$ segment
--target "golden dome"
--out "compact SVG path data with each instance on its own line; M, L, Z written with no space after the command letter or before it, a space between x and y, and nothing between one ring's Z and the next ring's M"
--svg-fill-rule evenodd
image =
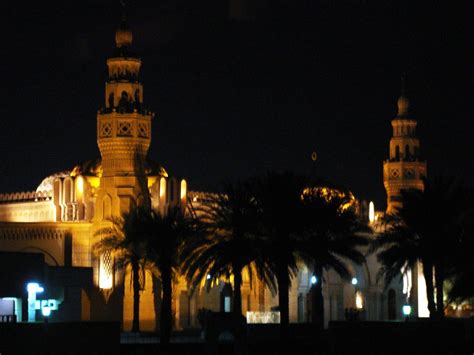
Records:
M122 24L117 30L115 36L116 47L119 48L126 47L130 47L132 44L133 36L131 31L126 24L122 23Z
M398 107L398 116L400 116L407 115L409 110L409 100L403 95L402 94L399 98L397 103Z

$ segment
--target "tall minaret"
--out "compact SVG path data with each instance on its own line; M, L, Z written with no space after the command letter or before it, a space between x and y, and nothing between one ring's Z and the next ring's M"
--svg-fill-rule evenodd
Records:
M144 109L143 104L143 87L139 80L141 61L131 50L133 36L123 16L121 24L115 34L115 42L116 46L114 55L107 59L108 77L105 86L105 106L97 114L97 140L102 158L102 175L96 202L96 208L95 215L98 222L112 216L117 216L129 210L131 206L138 203L148 196L144 165L151 140L151 122L154 114Z
M416 189L423 190L424 187L423 180L427 173L426 161L420 158L420 144L419 140L416 136L416 131L417 121L412 118L409 109L409 101L405 95L405 87L404 78L402 77L402 91L397 103L398 105L398 114L391 122L393 129L393 136L390 141L390 146L389 159L384 161L383 168L384 184L387 195L387 214L394 213L402 204L400 191L403 189Z

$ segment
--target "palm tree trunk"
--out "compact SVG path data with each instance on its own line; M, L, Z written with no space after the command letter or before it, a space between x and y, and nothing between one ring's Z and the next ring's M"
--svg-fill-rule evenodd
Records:
M133 294L133 315L132 328L132 332L139 332L139 318L140 320L139 314L140 294L139 275L140 269L138 260L134 257L131 261L132 270Z
M289 318L289 276L288 271L286 265L280 266L277 278L278 286L278 293L280 316L280 334L283 341L287 339L288 332Z
M433 273L433 266L431 262L425 262L427 261L423 262L423 272L425 280L426 286L426 291L428 303L428 307L430 314L430 318L431 318L435 317L436 313L436 307L434 299Z
M163 346L169 344L170 340L172 324L172 279L171 270L168 268L162 268L161 273L162 277L163 297L161 309L160 324L160 342Z
M444 273L444 269L443 265L440 264L442 263L438 263L435 267L435 272L436 294L436 301L437 315L440 319L444 317L444 306L443 295Z
M317 281L312 287L311 293L312 299L312 322L320 329L324 329L324 301L322 293L322 275L323 271L321 267L317 266L314 269L314 275Z
M233 300L233 313L237 316L241 316L242 314L242 303L241 296L242 274L242 270L239 270L234 272L234 279Z

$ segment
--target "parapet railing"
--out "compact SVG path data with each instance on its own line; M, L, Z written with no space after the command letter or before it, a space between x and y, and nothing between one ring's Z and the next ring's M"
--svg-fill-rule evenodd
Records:
M28 192L19 192L0 194L0 203L24 202L47 201L52 199L52 191L30 191Z

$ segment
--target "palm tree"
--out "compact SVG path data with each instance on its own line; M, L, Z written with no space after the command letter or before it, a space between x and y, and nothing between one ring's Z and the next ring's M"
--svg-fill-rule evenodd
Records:
M352 194L348 191L325 187L305 188L302 195L305 232L305 237L301 244L299 254L306 263L313 266L317 283L313 286L312 299L313 306L312 321L322 329L324 325L324 301L322 293L323 270L332 269L344 279L348 280L352 276L347 268L346 261L351 261L357 264L365 262L365 256L356 248L368 244L367 240L361 233L369 231L368 227L359 220L355 214Z
M303 230L301 221L302 211L301 194L305 185L304 178L288 173L269 173L263 177L257 178L252 182L253 192L261 218L261 234L266 242L265 252L269 267L276 278L278 287L278 295L280 315L280 329L284 340L286 336L289 322L289 288L297 270L297 259L296 254Z
M151 262L153 269L161 281L162 285L162 298L160 320L160 343L166 345L169 343L172 329L172 295L173 291L172 286L180 264L180 257L182 245L186 237L191 237L197 233L197 225L194 219L185 214L180 208L170 208L165 214L161 214L152 210L149 214L144 227L148 242L147 254L147 259Z
M139 332L140 275L143 271L146 263L146 253L147 245L145 231L143 227L148 215L145 209L141 208L133 208L130 212L123 215L123 217L113 217L109 219L110 225L102 228L95 232L95 236L101 239L93 246L99 253L112 252L116 252L116 264L119 269L126 270L129 265L131 267L132 275L133 301L133 309L132 332Z
M458 258L460 233L463 229L460 217L470 208L467 189L463 186L450 178L439 178L432 180L424 180L424 191L416 190L401 191L403 206L396 215L389 218L387 231L375 240L372 250L383 248L378 254L378 258L382 263L383 267L381 271L387 282L399 275L401 270L407 267L413 267L417 261L422 263L427 292L428 306L430 313L430 317L444 317L444 310L443 289L447 271L452 262Z
M184 249L183 265L182 270L188 280L192 285L193 291L202 281L212 277L208 281L208 285L222 277L229 279L231 275L234 281L233 294L233 312L238 316L242 316L241 298L242 272L247 272L249 276L258 275L271 289L275 289L274 279L266 264L263 254L264 243L257 235L258 214L255 201L246 183L225 184L223 194L212 195L207 201L202 201L200 206L197 210L206 233L188 240Z

